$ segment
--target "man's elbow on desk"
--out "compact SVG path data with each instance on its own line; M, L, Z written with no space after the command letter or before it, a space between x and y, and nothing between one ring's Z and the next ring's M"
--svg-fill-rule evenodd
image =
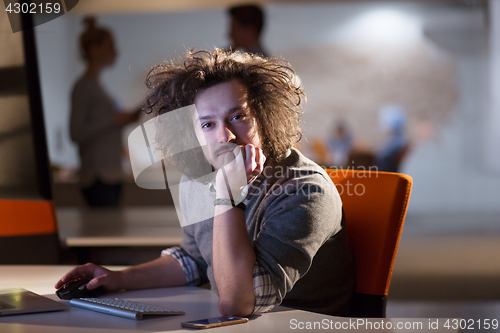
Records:
M237 299L224 299L221 297L219 301L219 310L222 316L233 316L246 317L250 315L254 311L255 303L255 296L253 297L241 297Z

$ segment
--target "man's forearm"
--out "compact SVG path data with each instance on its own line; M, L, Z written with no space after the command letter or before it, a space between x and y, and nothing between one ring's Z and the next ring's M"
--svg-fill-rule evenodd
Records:
M253 280L252 276L254 265L256 260L254 251L247 232L244 215L242 210L237 208L232 208L228 210L229 206L215 206L215 212L213 234L213 263L215 279L220 298L219 307L222 315L237 315L244 316L248 315L253 311L255 303L255 295L253 289Z
M139 289L150 288L167 287L182 286L188 284L182 267L176 259L169 255L166 255L149 262L128 268L122 271L122 284L124 289Z

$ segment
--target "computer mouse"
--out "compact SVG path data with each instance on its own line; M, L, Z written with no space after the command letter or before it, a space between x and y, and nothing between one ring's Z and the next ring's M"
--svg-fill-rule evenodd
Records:
M90 279L81 278L83 279L77 279L69 282L64 285L56 291L56 295L61 299L65 300L69 300L73 298L86 298L97 297L105 293L104 287L99 287L90 291L86 287L87 283L90 282Z

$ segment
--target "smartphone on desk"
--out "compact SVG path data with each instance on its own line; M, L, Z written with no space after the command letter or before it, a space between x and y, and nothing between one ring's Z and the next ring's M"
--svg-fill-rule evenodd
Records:
M247 318L228 316L219 317L206 319L204 319L181 323L181 326L191 328L204 329L223 326L231 325L241 323L245 323L250 320Z

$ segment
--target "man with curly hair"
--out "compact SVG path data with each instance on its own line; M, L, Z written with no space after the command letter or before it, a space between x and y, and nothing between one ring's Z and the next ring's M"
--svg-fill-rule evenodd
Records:
M277 304L333 315L347 315L354 286L353 260L348 248L340 196L325 171L292 147L302 138L299 122L305 96L290 66L281 60L236 52L230 53L217 49L212 52L190 52L183 61L156 66L148 75L146 82L151 91L148 97L148 112L157 118L157 141L166 159L184 174L179 185L179 199L185 221L183 229L185 236L180 246L165 250L159 259L117 272L90 263L73 269L56 284L56 288L82 275L93 276L86 288L91 289L103 286L108 290L132 289L200 284L210 282L212 289L219 294L219 307L221 314L246 316L267 311ZM178 144L197 140L199 148L179 155ZM164 115L177 115L189 120L190 130L170 118L161 120ZM209 176L198 173L204 168L197 168L199 156L210 166ZM190 111L175 113L187 106Z

